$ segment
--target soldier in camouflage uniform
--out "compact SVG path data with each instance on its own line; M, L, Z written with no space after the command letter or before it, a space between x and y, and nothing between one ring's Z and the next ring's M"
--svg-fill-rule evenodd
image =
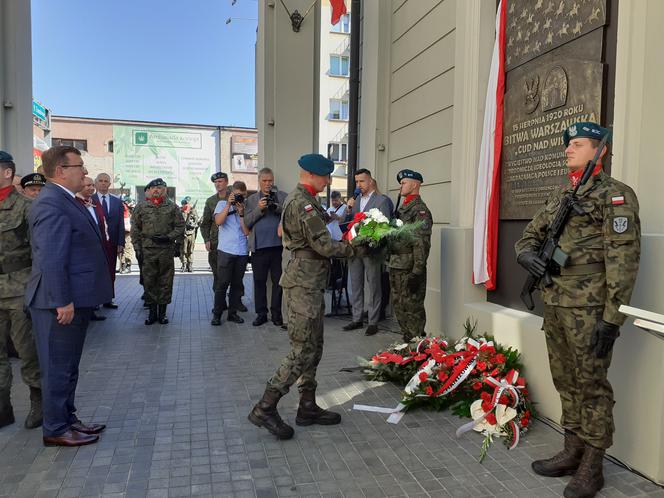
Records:
M195 207L190 205L191 198L188 196L181 201L182 206L181 209L185 222L185 230L180 251L181 271L193 272L193 254L196 235L199 224L199 217Z
M42 403L39 366L36 348L32 333L32 324L25 312L24 300L25 288L31 272L31 250L29 238L28 212L32 201L17 192L12 184L15 168L12 156L0 150L0 428L14 422L14 414L10 399L12 379L12 371L8 356L7 345L10 337L19 355L22 363L21 372L23 380L30 388L31 409L23 425L30 429L38 427L42 424Z
M168 323L166 316L167 304L171 302L174 273L174 250L175 244L179 244L184 232L184 219L177 205L166 197L166 184L160 177L147 184L149 196L147 200L136 207L132 215L131 230L131 236L135 250L143 262L142 270L146 301L149 306L149 315L144 324L150 325L158 321L162 324Z
M283 246L291 253L291 258L280 280L284 293L284 300L287 304L288 328L291 350L272 377L268 380L265 392L248 417L253 424L266 429L281 439L290 439L294 433L293 429L282 420L277 411L277 402L299 378L300 402L296 419L298 425L320 424L325 425L339 424L341 418L339 414L322 409L316 404L315 393L317 385L315 377L317 367L323 353L323 338L324 294L330 268L330 257L351 257L355 255L354 249L347 242L333 241L326 227L325 211L316 199L316 195L325 189L334 168L333 162L318 154L308 154L300 158L298 162L301 167L300 182L285 200L282 213Z
M400 184L400 194L404 201L397 210L396 217L406 223L420 223L420 227L417 231L412 241L392 244L386 266L389 272L391 295L393 309L402 332L404 341L409 341L414 337L425 336L426 313L424 306L424 301L426 293L427 262L431 243L432 217L431 213L419 194L420 186L423 181L422 174L405 168L397 174L397 180Z
M200 225L201 232L208 255L208 260L213 276L213 291L217 291L220 284L218 273L217 260L218 232L218 227L214 220L214 211L219 201L223 200L227 200L232 190L228 185L228 175L224 172L217 172L210 177L215 187L216 193L207 199L205 205L202 219ZM237 311L246 312L248 308L241 303ZM240 290L242 297L244 294L244 287L243 284Z
M570 258L569 263L552 275L553 285L541 288L544 305L544 328L553 380L561 399L562 411L561 425L565 428L565 449L552 458L533 462L533 470L540 475L555 476L575 474L565 490L565 497L593 497L603 486L602 461L605 450L612 445L614 396L607 375L613 345L626 318L618 311L621 304L628 304L637 276L640 253L640 226L638 201L633 189L602 172L600 159L591 179L577 191L583 215L572 212L559 241L559 246ZM561 198L573 188L579 180L586 164L595 154L601 138L609 131L594 123L586 122L570 126L564 134L570 183L554 192L528 225L516 246L519 263L536 277L543 276L545 268L537 253L561 203Z

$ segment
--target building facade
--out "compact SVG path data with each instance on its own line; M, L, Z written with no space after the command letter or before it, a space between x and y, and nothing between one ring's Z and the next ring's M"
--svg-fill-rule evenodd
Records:
M459 337L466 316L478 320L479 330L493 334L498 341L515 346L523 353L531 390L541 415L557 422L560 415L559 401L550 376L541 316L525 311L503 291L521 285L523 274L504 274L515 258L511 244L527 220L501 224L498 256L503 268L496 293L472 284L473 224L476 183L488 75L495 34L496 2L481 0L365 0L361 2L361 65L359 165L375 171L379 187L395 198L397 172L405 167L421 171L425 179L421 194L433 212L434 224L431 253L428 260L427 299L428 333ZM664 82L664 67L659 63L658 48L664 41L664 32L658 28L658 20L664 18L664 3L654 0L594 2L609 21L602 29L602 61L605 79L596 84L602 86L600 120L613 128L611 175L633 187L640 199L643 234L641 268L631 305L664 314L664 281L661 277L664 264L664 197L658 192L664 178L661 168L664 154L657 140L664 98L659 90ZM297 34L272 2L259 1L257 123L261 152L270 157L278 175L288 176L297 154L317 141L306 112L318 117L317 79L324 62L311 48L318 45L316 30L305 22ZM609 376L615 391L616 440L609 453L660 483L664 481L664 432L659 423L633 423L641 415L657 421L664 419L664 391L651 388L653 380L663 376L664 341L633 326L629 319L616 346ZM580 16L574 2L532 2L532 7L561 9L561 15ZM573 22L556 35L585 29ZM293 0L291 8L306 9L308 0ZM291 119L291 108L298 104L298 118ZM290 139L287 144L273 140L276 136ZM526 15L515 27L533 20ZM594 9L580 23L597 14ZM291 173L292 186L297 178Z
M228 173L230 182L238 180L244 181L250 190L257 190L257 134L255 128L221 127L199 125L53 116L51 122L51 145L69 145L81 149L90 177L94 177L103 171L111 176L115 189L123 188L134 199L141 199L143 186L152 178L161 177L173 188L178 201L186 195L202 204L213 190L208 177L214 172L221 171Z

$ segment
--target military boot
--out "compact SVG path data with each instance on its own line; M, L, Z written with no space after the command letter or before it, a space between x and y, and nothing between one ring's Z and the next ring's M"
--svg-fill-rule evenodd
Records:
M586 444L581 462L574 476L570 481L564 491L564 498L592 498L601 490L604 485L603 470L603 459L605 451L600 449Z
M253 424L259 427L265 427L271 433L281 439L289 439L293 437L294 431L292 427L283 422L277 410L277 405L281 395L278 391L267 388L263 395L262 399L256 404L248 416L248 420Z
M149 304L149 315L147 319L145 321L145 325L150 325L154 324L157 320L158 318L158 314L157 305L155 304Z
M570 431L566 431L563 450L552 457L548 459L534 461L531 465L534 472L540 475L550 477L557 477L574 474L580 464L584 451L585 444L577 435Z
M42 399L42 392L40 388L30 387L30 400L31 404L29 412L24 423L25 428L29 429L33 429L41 426L43 422Z
M220 326L221 324L221 314L214 314L213 312L213 317L210 323L211 323L212 326Z
M158 319L160 324L168 324L169 322L168 318L166 316L167 305L165 304L162 304L158 305Z
M300 401L296 418L296 424L300 426L306 426L314 424L325 425L332 425L339 424L341 420L341 415L335 412L324 410L316 404L315 395L315 390L306 390L301 392Z
M186 266L186 271L190 273L194 272L193 271L192 267L192 263L190 262L188 262Z
M15 421L13 410L10 399L10 391L4 391L0 393L0 428L14 423Z

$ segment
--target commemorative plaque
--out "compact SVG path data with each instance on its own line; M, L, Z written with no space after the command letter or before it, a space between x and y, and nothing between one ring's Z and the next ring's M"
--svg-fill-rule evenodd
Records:
M564 183L567 172L562 134L567 127L582 120L600 122L604 73L604 66L602 62L603 30L599 29L605 22L605 0L568 1L512 0L508 11L506 53L507 74L504 107L500 218L506 220L531 219L552 191ZM547 44L547 53L542 53Z

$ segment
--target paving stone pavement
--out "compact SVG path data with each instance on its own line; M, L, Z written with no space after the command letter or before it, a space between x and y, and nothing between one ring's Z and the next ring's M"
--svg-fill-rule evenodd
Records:
M27 387L22 384L15 361L14 402L18 423L0 430L0 496L21 497L167 497L190 496L242 497L475 497L560 497L568 478L554 479L537 476L530 469L531 460L556 452L563 440L556 431L538 422L517 449L508 452L499 441L482 464L477 463L482 438L474 433L457 440L453 435L461 420L448 414L424 411L409 412L397 426L385 423L385 415L352 411L353 403L395 407L400 393L395 385L366 381L359 372L340 372L340 368L356 366L356 356L366 356L398 338L386 331L367 338L360 331L342 332L343 320L326 318L326 346L318 377L321 404L343 412L341 426L296 428L294 440L281 442L245 420L250 409L263 392L265 382L287 350L287 334L271 324L252 328L253 313L246 313L243 326L224 322L221 327L209 326L212 298L209 275L177 275L169 325L145 327L140 288L136 276L120 276L116 286L120 310L102 310L109 320L93 323L88 333L77 396L79 415L83 421L109 424L98 444L78 449L42 447L40 430L26 431L21 425L28 408ZM646 496L664 497L663 489L607 461L604 497ZM292 392L279 404L283 418L294 423L298 395ZM251 294L250 274L246 276L247 295Z

